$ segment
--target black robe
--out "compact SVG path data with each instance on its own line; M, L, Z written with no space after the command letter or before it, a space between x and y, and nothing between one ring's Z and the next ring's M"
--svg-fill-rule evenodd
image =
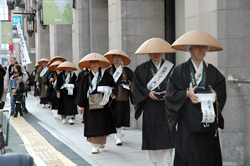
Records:
M177 66L173 71L169 79L167 86L166 108L168 117L169 123L171 130L175 130L175 127L178 122L177 131L175 145L175 157L174 166L221 166L222 164L221 149L220 151L219 137L214 137L215 131L207 131L208 129L203 128L201 121L201 107L200 103L196 104L192 104L191 100L186 97L186 92L189 87L190 81L190 64L192 64L191 60ZM226 99L226 85L224 76L212 65L208 63L208 68L205 64L203 67L206 67L206 87L210 84L217 94L217 99L221 110L223 109ZM216 107L214 103L214 110L216 110Z
M52 74L53 76L54 72L50 70L49 70L45 73L44 85L46 85L48 87L46 95L47 97L47 101L52 104L52 94L54 90L52 83L50 82L50 78L53 78Z
M153 100L148 96L150 92L147 88L147 83L153 78L153 74L151 72L151 67L154 67L156 71L156 68L151 60L142 64L137 67L134 73L133 86L133 93L135 98L136 106L136 113L135 118L138 119L143 110L143 119L142 140L143 138L142 145L142 150L156 150L169 149L174 147L174 133L170 133L170 131L167 118L166 113L164 106L164 100L160 101ZM160 92L165 91L168 75L163 82L159 86L160 89L156 88L155 91ZM161 64L161 66L164 62L164 59Z
M60 91L60 96L59 103L58 114L61 115L74 115L78 114L76 103L75 105L74 102L76 91L74 87L74 90L73 95L68 95L68 92L66 88L60 89L61 87L64 83L67 76L65 76L65 71L62 71L58 76L57 80L56 89L58 91ZM69 84L74 84L76 79L76 76L74 72L71 72L71 78L69 82Z
M131 93L128 89L128 100L126 101L117 101L113 103L114 108L112 110L112 114L115 124L116 127L119 128L123 126L126 127L130 127L130 105L129 101L130 93ZM126 71L127 79L132 83L133 81L133 71L127 67L124 67L125 73ZM120 85L123 78L122 73L121 75L115 84L118 86L119 85ZM113 73L115 73L116 69L114 65L110 66L113 68ZM110 68L109 68L107 70L110 74ZM130 87L132 87L131 85ZM119 94L119 91L118 92Z
M111 112L111 106L107 103L102 109L90 110L89 109L88 99L87 94L89 87L89 74L91 77L91 81L94 77L91 71L89 73L83 76L80 82L79 87L79 91L75 100L75 103L81 107L84 107L84 124L85 122L84 129L84 136L87 137L103 136L108 135L113 133L117 133L115 128L114 123ZM105 86L116 87L115 83L112 76L107 72L104 72L104 74L100 82L99 86ZM96 87L96 90L91 93L92 94L98 93ZM117 95L117 91L113 91L114 94Z
M58 110L59 106L59 99L57 97L56 90L56 86L54 89L54 84L53 86L50 82L51 86L51 88L50 86L52 92L50 93L49 100L51 102L52 106L52 111L53 109ZM58 75L56 71L53 72L53 74L52 72L48 78L49 81L52 77L55 81L56 80L59 74ZM55 77L56 74L56 79ZM55 85L55 82L54 83Z

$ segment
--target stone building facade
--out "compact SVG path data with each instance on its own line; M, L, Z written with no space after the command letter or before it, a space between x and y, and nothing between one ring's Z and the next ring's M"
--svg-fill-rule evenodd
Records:
M152 37L159 37L167 40L172 44L172 39L167 37L170 34L177 38L186 32L194 29L198 29L206 31L213 35L221 44L224 50L220 52L208 53L205 59L206 61L215 65L223 74L227 79L230 74L237 74L242 78L250 78L250 58L249 54L250 50L250 18L250 0L155 0L75 0L77 6L73 10L74 21L73 25L50 25L43 29L39 21L37 21L35 34L28 41L29 48L35 48L35 53L31 54L33 64L41 58L51 58L55 56L62 56L77 65L80 59L91 52L105 53L110 49L120 49L127 53L132 60L129 67L134 70L136 66L149 59L148 55L133 55L142 42ZM223 161L225 166L233 166L250 165L250 129L249 125L250 119L250 86L247 84L243 84L238 88L227 87L228 98L223 113L225 121L225 129L220 132L221 143L223 155ZM180 64L188 59L190 55L177 51L176 55L172 55L176 64ZM39 10L38 6L42 0L26 0L26 11L31 7L35 10ZM134 110L131 114L132 127L141 128L141 119L136 122L133 118ZM38 12L36 12L36 19L39 20Z

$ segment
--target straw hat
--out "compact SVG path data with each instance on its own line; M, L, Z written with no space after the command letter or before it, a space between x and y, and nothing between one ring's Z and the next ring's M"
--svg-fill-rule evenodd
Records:
M42 65L43 62L47 62L48 64L49 60L50 59L44 58L41 59L37 62L39 63L37 64Z
M185 50L184 46L197 45L205 46L209 46L210 47L208 51L219 51L223 50L222 46L219 43L213 36L206 32L199 30L193 30L186 33L180 37L172 44L172 48L174 48L178 50L185 51Z
M77 70L77 67L72 63L68 61L64 61L66 62L63 62L56 68L62 71L63 70L66 68L70 68L70 71L73 71Z
M96 60L101 61L100 68L105 68L109 66L110 66L110 64L109 60L102 55L98 53L91 53L87 55L81 59L78 65L81 70L83 70L83 68L90 68L89 61L94 61Z
M131 61L128 55L122 51L117 49L112 50L109 51L105 54L103 55L111 62L109 63L113 64L112 60L112 56L115 55L121 55L122 57L123 65L127 65L130 64Z
M56 61L54 62L49 66L49 70L53 71L57 70L55 68L55 66L59 66L62 62L60 61Z
M171 45L166 41L160 38L151 38L147 40L137 49L138 50L134 53L137 54L141 54L158 53L175 53L176 51L175 49L171 48Z
M37 62L34 67L35 69L36 67L36 69L40 67L40 66Z
M49 62L47 66L49 67L53 62L58 61L65 62L66 60L66 59L60 56L56 56L52 58Z

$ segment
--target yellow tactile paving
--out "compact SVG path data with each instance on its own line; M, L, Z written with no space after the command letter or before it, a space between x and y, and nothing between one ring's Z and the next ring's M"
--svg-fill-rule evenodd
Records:
M26 148L28 152L33 158L37 166L77 166L74 163L58 151L45 140L32 126L27 123L23 117L19 117L15 118L11 117L10 122L11 124L15 129L23 141Z

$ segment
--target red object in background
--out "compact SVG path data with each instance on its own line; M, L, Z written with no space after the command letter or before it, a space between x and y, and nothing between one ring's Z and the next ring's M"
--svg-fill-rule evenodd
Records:
M9 44L9 50L12 51L13 51L13 44Z
M11 14L9 8L8 11L8 20L11 20Z
M10 54L10 57L14 57L14 54Z

